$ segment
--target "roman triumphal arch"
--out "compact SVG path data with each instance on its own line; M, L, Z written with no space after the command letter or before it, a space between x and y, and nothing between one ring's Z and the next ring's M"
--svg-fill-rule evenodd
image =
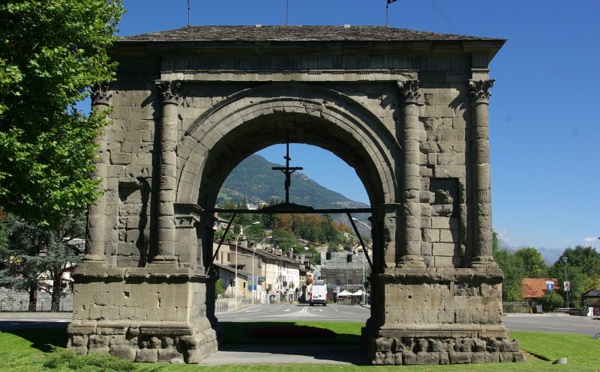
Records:
M186 28L123 38L110 51L119 66L116 82L94 90L93 110L110 110L110 123L98 140L97 176L106 192L89 210L86 259L76 268L73 322L69 327L69 347L81 353L103 352L142 362L168 361L177 357L194 364L218 350L218 321L215 316L214 280L207 269L212 264L213 212L217 195L228 173L244 159L262 148L291 139L330 150L354 168L370 196L374 259L371 316L363 330L364 351L374 364L432 364L522 361L517 341L511 340L502 322L501 289L503 277L492 256L490 173L488 130L489 64L505 40L438 34L383 27L291 26L186 27Z

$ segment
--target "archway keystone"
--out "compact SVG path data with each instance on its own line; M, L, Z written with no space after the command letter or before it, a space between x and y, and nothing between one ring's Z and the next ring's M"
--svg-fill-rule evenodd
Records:
M69 347L81 353L104 352L135 361L156 362L180 358L194 364L218 350L218 321L215 315L214 279L210 271L213 245L212 212L223 181L242 160L267 146L285 142L288 135L296 142L315 145L331 151L355 169L370 198L374 256L371 316L363 329L364 351L373 364L436 364L522 361L517 341L511 339L502 323L501 288L503 276L492 257L488 111L490 80L488 65L505 40L418 32L384 27L285 26L281 27L193 27L122 38L110 52L120 65L115 84L98 90L93 109L112 108L111 123L98 140L99 162L94 176L102 179L106 194L89 209L87 255L76 271L73 321L69 327Z

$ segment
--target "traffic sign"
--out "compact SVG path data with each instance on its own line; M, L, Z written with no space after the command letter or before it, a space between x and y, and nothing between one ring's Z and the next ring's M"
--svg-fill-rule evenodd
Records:
M554 282L546 282L547 290L548 291L553 291L554 289Z
M566 292L570 292L570 282L566 281L564 283L564 291Z

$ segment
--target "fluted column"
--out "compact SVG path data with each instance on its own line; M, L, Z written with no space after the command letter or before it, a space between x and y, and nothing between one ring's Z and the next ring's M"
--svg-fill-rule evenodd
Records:
M470 81L470 90L472 101L472 151L471 155L473 167L473 176L474 236L473 253L471 263L471 267L495 265L492 249L493 244L491 200L491 185L490 162L488 106L490 94L489 89L493 86L494 80Z
M88 208L88 215L86 233L86 253L83 260L90 263L106 263L105 247L106 239L105 219L106 199L106 194L103 192L101 196L93 203ZM106 184L108 157L105 134L105 129L101 127L100 134L95 138L96 152L96 157L94 161L95 169L92 174L92 178L99 180L98 188L103 191L106 190ZM112 95L109 90L108 84L100 84L94 90L92 94L92 110L96 113L101 113L109 108Z
M420 193L421 189L420 168L420 137L419 106L418 101L421 94L418 80L411 80L398 83L401 100L401 119L403 123L403 129L400 135L400 139L404 154L403 177L403 199L405 226L403 242L403 250L397 264L398 267L425 267L421 252L421 244L422 240L421 223Z
M151 260L156 263L161 262L176 261L175 250L176 229L174 205L176 195L176 178L177 164L176 147L178 135L178 110L180 81L157 81L156 84L161 93L162 102L162 112L160 126L160 175L158 197L158 255Z

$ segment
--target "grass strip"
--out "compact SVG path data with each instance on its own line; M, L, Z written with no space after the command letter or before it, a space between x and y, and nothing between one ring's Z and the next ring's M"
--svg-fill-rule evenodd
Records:
M600 371L600 340L594 340L593 336L561 333L544 333L513 331L511 337L517 338L524 352L546 359L546 361L530 356L527 363L483 364L485 365L405 366L399 367L385 366L323 365L286 365L282 364L266 365L236 365L214 366L151 364L135 364L136 370L145 371L181 371L192 370L223 372L253 371L266 372L277 371L296 372L329 371L388 371L392 369L400 368L404 371L482 371L486 372L507 371ZM92 361L86 360L93 357L84 357L80 360L68 354L56 354L49 358L49 350L53 347L66 345L66 331L62 329L44 329L42 330L23 330L0 333L0 349L3 355L0 359L0 370L5 371L27 372L48 371L73 371L72 366L80 370L92 371L101 370L105 371L114 370L111 366L120 366L120 360L113 363L109 360L99 363L97 358ZM225 332L225 339L231 342L260 344L264 344L263 340L251 339L247 338L248 331L254 328L267 325L286 324L305 325L329 329L337 333L339 337L335 339L321 340L298 340L294 342L322 343L323 347L333 348L341 342L352 342L359 346L360 332L365 323L335 322L302 322L263 322L241 323L225 322L221 323ZM562 357L568 357L568 365L552 365L551 362ZM282 340L272 340L268 341L281 345ZM48 359L53 361L48 365Z

